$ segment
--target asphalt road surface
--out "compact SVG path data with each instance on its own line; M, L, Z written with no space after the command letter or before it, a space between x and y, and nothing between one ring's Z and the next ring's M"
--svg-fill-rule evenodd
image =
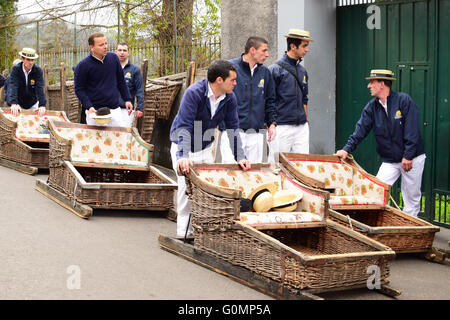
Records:
M157 239L159 234L174 235L176 225L161 213L99 210L88 220L82 219L34 190L36 179L47 179L45 172L33 177L0 166L0 299L173 299L264 300L270 297L221 275L160 249ZM450 260L442 264L432 263L418 258L414 255L404 255L391 262L391 286L404 292L396 299L448 299L450 295ZM345 292L321 294L328 299L392 299L378 293L364 289ZM447 246L450 239L450 231L441 229L436 241Z

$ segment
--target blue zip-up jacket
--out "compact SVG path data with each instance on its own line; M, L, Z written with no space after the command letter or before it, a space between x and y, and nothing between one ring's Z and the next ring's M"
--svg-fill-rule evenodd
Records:
M109 52L104 58L103 62L90 55L86 57L78 63L74 70L74 78L75 92L82 104L83 108L88 109L93 107L97 110L102 107L106 107L113 109L118 108L120 95L124 101L131 101L130 93L126 84L122 68L118 57L115 53Z
M137 103L136 110L144 112L144 90L143 81L139 67L132 63L128 62L123 69L123 72L127 86L129 90L131 97L131 101L134 107L135 97L137 98ZM119 105L121 108L125 108L125 103L121 97L119 97L120 99Z
M24 109L29 109L39 101L39 107L45 106L47 102L44 91L44 82L42 69L38 65L34 64L29 74L27 84L23 68L23 62L20 62L12 68L11 73L8 79L7 95L6 96L8 105L17 104Z
M277 124L277 119L275 105L275 89L273 79L268 68L262 64L258 64L252 77L249 64L243 60L242 56L229 61L236 67L237 73L237 84L234 89L237 100L239 120L239 127L244 130L251 129L259 130L265 128L265 124L268 128L273 123ZM223 130L223 125L221 125L221 130Z
M204 79L191 85L185 92L182 98L178 112L172 124L170 132L170 140L178 145L177 159L189 157L189 152L196 152L204 149L214 141L214 130L220 122L224 121L226 128L235 130L239 128L239 120L237 112L237 102L234 93L228 94L220 103L213 117L211 119L211 108L208 96L208 80ZM230 145L234 145L234 155L237 162L245 158L239 134L235 134L232 142L230 138ZM208 129L208 134L204 134Z
M301 59L297 60L290 58L285 52L284 56L269 67L275 83L276 98L277 124L280 125L297 125L304 124L307 120L304 105L307 105L308 101L308 75L306 70L300 63ZM299 86L297 80L287 71L277 64L278 62L293 72L297 76L301 83L303 90Z
M391 91L387 99L387 104L388 116L377 98L372 99L364 108L360 119L357 123L354 133L350 136L347 143L343 149L350 153L355 150L357 146L369 133L373 129L376 141L376 149L383 162L392 163L397 163L401 162L403 158L410 160L420 155L425 153L423 141L420 133L419 118L419 110L415 102L405 93Z

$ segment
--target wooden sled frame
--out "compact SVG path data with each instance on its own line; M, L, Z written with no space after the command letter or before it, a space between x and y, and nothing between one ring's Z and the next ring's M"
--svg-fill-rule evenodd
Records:
M389 206L353 205L350 207L330 206L329 214L330 218L339 223L363 233L369 237L386 245L393 248L396 253L419 253L421 257L433 262L442 263L445 261L447 255L431 247L435 232L439 232L440 228L418 218L410 216L399 210ZM387 226L373 227L351 218L344 213L348 210L354 211L361 210L382 210L389 211L399 216L401 219L410 221L413 226ZM302 174L289 162L288 157L295 157L299 155L288 153L277 153L276 156L279 160L282 170L291 173L297 180L314 187L325 189L324 183ZM346 159L341 161L358 169L362 173L378 183L386 186L389 192L390 186L384 183L372 175L368 173L350 156ZM307 159L316 160L327 160L335 161L340 158L336 156L310 155L300 155ZM419 237L428 235L432 238L429 243L419 248L417 244L418 240L411 240L415 233ZM414 243L414 248L402 247L398 244L402 242L409 243Z
M309 160L320 160L338 162L349 165L357 169L363 175L385 189L384 196L386 202L382 205L377 204L347 205L330 205L330 208L339 210L368 209L381 209L385 207L388 200L391 186L383 182L374 176L367 172L355 161L350 154L347 159L343 160L337 156L328 155L301 154L302 157ZM275 153L275 157L284 168L287 171L293 175L295 179L306 185L316 188L324 190L326 189L325 183L321 181L305 175L296 169L289 161L288 157L294 156L299 156L299 154L291 153L279 153Z
M205 252L196 250L191 242L175 238L160 234L158 240L161 249L176 255L180 257L231 279L278 300L325 300L317 294L326 292L341 291L340 289L316 290L312 289L294 290L273 280L258 274L246 268L232 264L224 260L215 257ZM401 295L401 291L390 287L388 281L381 284L379 289L374 289L374 291L381 293L393 298ZM348 290L361 288L361 286L346 287L344 290Z
M180 241L161 235L159 241L162 248L202 265L277 298L290 299L314 299L316 293L367 287L367 268L371 265L379 266L382 291L389 292L393 296L400 294L397 290L389 289L388 284L389 268L388 261L395 257L395 253L389 248L367 237L329 220L318 222L316 226L309 224L304 226L298 225L280 226L276 229L272 226L250 226L236 219L239 209L241 191L237 189L222 187L203 180L198 175L195 168L225 168L238 169L237 165L197 164L186 174L187 190L191 203L192 223L194 227L194 246L187 245ZM286 235L301 241L295 249L288 244L290 240L284 239ZM254 169L273 168L267 164L256 164ZM204 208L208 208L207 217L203 220ZM327 199L328 194L318 189ZM341 241L343 248L336 250ZM305 243L301 240L303 235L307 238ZM211 204L205 197L213 200ZM278 174L287 174L278 170ZM221 212L217 212L220 205Z
M72 142L60 136L56 132L59 122L49 121L50 134L50 151L49 164L50 170L47 182L40 180L36 182L35 189L56 202L78 216L87 219L93 215L93 209L168 211L173 207L174 192L177 188L177 183L151 164L153 145L149 145L142 140L135 128L107 127L109 128L70 123L63 125L68 127L104 130L117 130L133 134L135 139L148 146L149 156L146 163L140 167L120 165L112 165L97 163L73 163L70 159Z
M172 208L166 206L152 206L149 208L142 206L137 207L132 205L120 204L109 206L99 201L98 203L83 203L83 193L99 192L97 193L105 192L145 192L145 191L162 193L166 192L170 193L177 188L177 183L153 166L150 166L149 171L157 176L162 180L169 182L160 184L152 183L90 183L86 181L70 161L64 161L63 165L64 171L75 179L75 184L73 190L67 194L54 187L48 182L38 179L36 183L35 189L50 199L56 202L73 213L82 218L87 219L91 217L93 213L93 209L112 209L135 210L168 211Z
M25 142L33 143L33 142L49 144L50 138L17 138L16 135L17 123L9 119L0 111L0 120L1 124L0 141L0 154L0 165L4 166L23 173L31 175L35 175L39 169L49 169L48 161L49 147L45 148L39 147L32 147ZM55 111L47 110L45 115L57 116L61 116L68 122L70 122L64 111ZM37 115L37 110L21 110L21 114L33 115ZM10 112L10 107L2 108L3 112ZM12 150L16 151L12 154Z

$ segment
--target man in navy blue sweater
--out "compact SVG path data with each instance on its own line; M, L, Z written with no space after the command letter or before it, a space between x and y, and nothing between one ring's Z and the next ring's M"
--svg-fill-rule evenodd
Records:
M74 76L75 92L86 112L86 118L87 124L98 125L90 115L95 113L99 108L106 107L110 109L112 117L111 121L105 124L108 126L124 126L123 122L122 113L119 104L120 97L124 100L128 114L131 114L133 107L130 94L126 84L121 65L119 59L116 54L112 52L108 52L106 37L101 33L93 33L88 39L91 54L78 63L74 70Z
M277 137L269 145L269 162L275 162L274 152L309 153L309 128L307 107L308 99L308 75L306 70L301 64L302 60L309 51L309 44L312 40L308 31L296 29L290 29L287 35L287 52L269 68L275 81L277 120Z
M19 54L21 57L21 62L14 66L11 71L8 82L8 86L6 94L7 104L11 106L11 113L16 116L18 116L21 109L38 110L38 115L43 116L46 110L45 106L47 101L44 92L44 81L42 69L34 63L38 56L33 48L24 48Z
M239 128L243 131L240 133L246 158L255 163L262 163L266 144L264 140L264 132L267 127L267 141L272 141L276 134L275 86L272 77L268 68L263 64L269 55L268 46L268 42L264 38L253 36L247 39L244 53L239 57L231 60L237 71L237 84L234 89L238 104ZM227 163L234 162L230 155L231 153L226 139L226 135L222 134L222 138L220 142L220 146L222 158L222 162Z
M396 81L391 70L372 70L370 76L365 78L371 82L367 85L373 98L364 108L360 119L357 123L354 133L350 136L347 143L342 150L338 150L336 154L344 159L358 146L373 128L376 141L376 149L381 158L382 162L376 177L388 184L393 185L400 175L402 176L401 185L402 196L405 204L403 211L413 216L417 216L420 210L421 190L421 184L425 161L425 155L424 146L419 127L419 109L408 94L400 92L391 91L392 81Z
M212 149L215 129L223 120L226 129L232 129L227 132L230 144L233 148L235 159L244 171L250 169L250 162L245 157L240 138L236 131L239 127L239 120L237 110L237 102L233 90L236 83L236 70L230 62L222 60L215 60L208 69L207 78L191 85L184 94L177 114L173 122L170 132L172 165L175 171L182 174L189 173L189 167L193 162L206 163L214 162ZM178 174L177 179L178 184L177 199L177 237L191 236L193 229L189 221L189 207L184 176Z
M131 101L134 106L135 100L137 100L137 104L135 110L133 110L131 114L128 114L128 111L125 106L125 102L121 98L119 105L121 109L124 123L126 127L131 127L135 116L139 118L143 116L144 108L144 92L143 79L139 67L129 61L129 57L130 53L128 45L126 42L122 42L117 45L116 54L118 55L123 71L126 83L128 87L131 97Z

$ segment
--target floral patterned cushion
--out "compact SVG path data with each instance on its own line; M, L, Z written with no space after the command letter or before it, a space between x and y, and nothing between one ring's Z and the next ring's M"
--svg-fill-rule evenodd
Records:
M331 206L353 205L365 205L378 204L383 205L377 201L377 198L373 198L361 196L331 196L329 202Z
M63 116L49 115L45 115L41 117L37 115L25 114L21 113L16 117L9 113L5 113L6 117L12 121L17 122L16 137L21 140L32 139L50 139L49 131L46 124L49 119L56 121L66 121Z
M299 188L303 194L302 200L298 204L297 211L308 212L318 214L323 217L325 214L325 197L310 190L301 186L288 177L282 173L282 189L287 190Z
M209 169L196 169L200 177L213 184L225 187L242 190L242 197L246 197L256 188L261 184L272 183L280 190L280 176L274 174L269 171L259 170L250 170L245 172L241 170L227 169L220 168L214 169L207 168Z
M373 180L357 168L347 164L343 164L339 162L316 160L289 159L292 165L303 174L310 177L325 183L325 189L334 189L330 199L330 206L334 205L351 204L371 204L384 205L387 203L386 194L386 190L384 186Z
M257 218L253 215L241 215L241 217L248 217L248 220L255 221L255 219L262 223L268 223L269 219L273 223L277 223L278 220L281 223L322 221L325 214L325 197L315 193L309 189L299 185L289 178L282 172L276 174L270 171L260 170L254 170L246 171L224 168L197 168L196 170L200 177L208 182L219 186L242 190L242 197L247 197L259 184L272 183L276 186L278 190L300 189L303 194L302 200L298 202L297 208L292 215L281 216L283 213L273 211L269 212L277 215L267 217L263 216ZM275 216L280 217L282 218L275 218Z
M325 183L325 187L328 189L335 189L335 195L349 195L353 194L353 169L351 166L338 163L319 161L293 160L289 160L302 174Z
M72 141L72 147L70 156L70 160L75 163L92 163L114 165L137 166L147 166L150 158L149 149L140 143L132 133L113 130L99 130L87 128L82 128L64 127L58 126L56 130L59 136Z
M303 223L308 222L318 222L322 221L322 217L316 214L308 212L241 212L240 215L240 221L246 224L250 225L273 224Z

